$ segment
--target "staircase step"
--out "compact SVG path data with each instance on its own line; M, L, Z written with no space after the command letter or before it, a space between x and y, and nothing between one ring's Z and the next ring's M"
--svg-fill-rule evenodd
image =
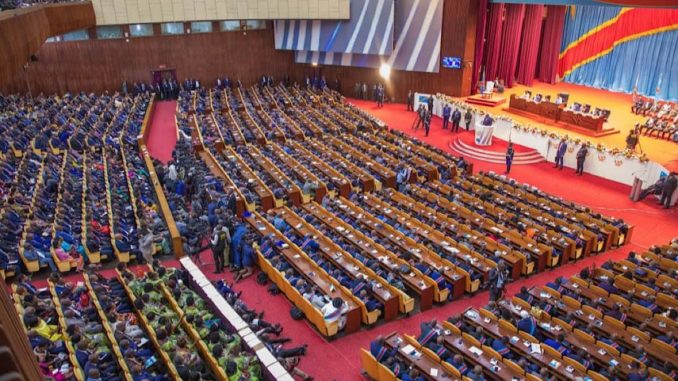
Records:
M482 148L469 146L458 138L456 138L448 143L448 146L457 153L463 155L464 157L495 164L505 164L505 154L501 152L483 150ZM544 159L536 150L531 152L523 152L515 154L513 164L518 165L536 164L544 161Z

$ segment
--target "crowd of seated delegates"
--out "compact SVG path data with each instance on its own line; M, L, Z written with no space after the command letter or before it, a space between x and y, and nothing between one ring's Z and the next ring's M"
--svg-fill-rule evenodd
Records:
M309 157L302 152L296 151L292 146L287 144L283 145L281 144L280 146L283 151L290 156L296 160L310 170L314 169L312 163L313 159ZM336 189L335 181L322 171L314 171L314 174L322 181L326 184L328 191L332 191ZM307 194L306 190L310 190L315 191L314 186L317 186L317 184L310 184L307 186L308 181L305 181L302 187L303 192ZM261 150L266 153L271 149L267 147ZM268 158L272 158L275 155L271 154Z
M232 111L231 113L234 120L237 125L238 125L247 142L255 142L258 134L256 130L257 126L253 124L248 122L245 114L244 116L244 111L238 112L241 106L245 107L246 106L241 104L240 98L236 91L232 91L231 89L226 89L227 94L229 103L228 106Z
M380 220L388 224L401 233L406 236L424 244L435 251L441 258L448 260L460 268L468 272L472 282L473 281L484 278L482 274L461 258L454 252L446 250L431 241L424 241L419 237L405 224L400 223L395 217L389 215L384 210L376 210L366 203L364 197L360 195L356 195L350 199L364 210L371 213ZM400 254L400 257L407 261L411 266L416 268L424 274L430 277L437 282L440 288L449 288L451 297L453 294L453 285L445 280L443 276L438 270L419 260L407 252ZM455 237L458 241L460 245L466 245L471 251L476 249L469 245L464 238ZM500 258L493 258L498 263ZM382 244L388 244L387 241ZM424 219L422 222L427 223Z
M412 217L417 219L426 226L432 225L435 228L445 228L445 234L462 246L483 256L492 260L497 264L505 262L501 252L497 250L493 252L487 249L488 240L491 240L519 251L524 255L527 262L531 263L535 261L531 254L521 248L512 247L512 243L490 230L485 230L480 227L475 227L486 234L484 237L475 237L468 233L462 233L448 226L440 225L436 225L436 220L432 218L427 214L420 210L413 209L408 211ZM481 279L482 275L471 267L468 263L459 257L457 253L446 250L437 250L440 256L451 261L451 262L468 272L472 280ZM390 218L383 214L378 217L405 234L409 236L411 234L408 229L394 219ZM382 200L394 208L400 208L399 204L389 197L384 197ZM424 198L418 200L434 210L438 209L435 203ZM466 226L473 226L469 220L459 221L459 223ZM459 201L452 196L446 196L450 201L457 202ZM406 186L403 194L412 194ZM430 246L437 246L431 242L426 245ZM512 265L506 262L505 265L509 267Z
M259 250L275 269L282 273L289 284L294 287L316 308L320 311L324 319L328 323L337 322L340 331L346 326L346 319L345 315L349 308L347 303L339 297L332 299L329 295L325 294L316 287L308 284L303 278L303 276L296 271L284 256L279 252L285 245L284 241L277 241L273 235L261 235L259 242Z
M152 363L146 361L157 360L157 355L146 332L137 324L137 317L133 311L133 307L123 287L116 278L107 279L95 273L90 271L88 275L92 289L95 293L115 339L119 346L120 351L133 379L139 381L145 380L154 381L168 381L167 372L160 360Z
M156 335L156 338L161 349L166 352L180 377L185 380L212 380L216 379L202 358L197 355L197 350L188 335L181 326L179 317L169 305L159 286L163 281L160 277L165 270L153 271L138 277L128 270L120 263L119 269L125 282L135 297L134 308L139 314L143 314ZM219 325L214 323L217 334L219 330ZM177 281L173 279L173 285L176 286ZM201 312L201 316L208 316Z
M251 156L251 152L249 148L244 146L236 147L236 151L242 159L267 186L272 191L275 198L281 200L285 199L287 194L293 189L293 184L289 183L285 180L285 184L279 184L261 164Z
M290 179L301 189L303 194L311 196L311 198L315 197L315 193L319 186L318 183L308 178L303 179L298 176L296 172L291 169L288 165L283 162L273 149L271 145L267 145L258 150L265 156ZM317 176L321 177L322 173L316 173ZM282 149L286 152L289 150Z
M387 133L380 133L380 137L393 144L404 148L411 151L413 146L423 148L432 153L445 158L447 163L438 163L441 179L445 179L451 177L448 167L444 164L454 164L459 171L457 175L461 176L465 175L464 171L468 168L468 164L462 156L456 156L439 148L424 143L400 131L392 130ZM429 160L426 156L421 158Z
M94 304L90 297L86 288L82 283L75 284L64 281L58 273L51 273L50 280L55 286L55 290L60 301L62 310L67 327L66 332L70 338L76 350L75 356L84 373L87 380L117 381L122 380L122 370L112 349L112 345L107 336Z
M640 100L632 107L632 111L636 114L643 115L648 117L643 124L636 124L637 133L638 132L648 136L655 136L659 138L666 139L678 142L678 103L674 102L659 102L649 99L644 102Z
M374 271L380 277L384 279L387 283L404 292L407 293L407 289L403 282L402 277L408 275L409 271L405 274L398 271L393 271L387 268L382 267L377 259L367 257L361 254L359 249L343 236L333 230L327 229L322 221L312 214L305 212L302 208L297 208L296 213L308 223L312 225L317 229L325 236L364 265ZM279 217L275 217L274 224L280 224ZM380 239L379 237L373 237L373 243ZM382 246L389 245L385 241ZM352 288L347 286L350 290Z
M303 251L321 268L328 274L353 293L359 299L363 301L368 312L376 310L383 312L383 305L375 295L373 290L378 283L374 280L370 280L366 274L364 277L358 276L352 278L345 270L338 267L323 257L319 251L320 247L318 242L310 235L304 236L294 230L281 218L268 213L267 218L270 223ZM321 233L324 233L325 228L321 228Z
M264 311L259 312L248 307L240 298L241 292L235 292L232 284L228 284L225 280L219 280L215 282L215 286L229 304L248 325L267 348L286 369L293 376L297 376L306 381L310 381L314 379L299 368L298 365L302 356L306 354L307 348L306 344L292 348L285 348L284 345L292 340L287 337L280 337L284 327L277 323L272 323L264 320Z
M520 187L527 192L539 198L543 198L551 201L574 212L584 213L599 221L610 224L618 228L620 232L626 234L629 227L622 219L601 216L599 213L594 213L589 209L546 193L534 187L518 183L512 179L506 179L494 173L480 173L479 176L487 176L495 180L501 181L507 185L515 187ZM551 215L557 219L567 220L569 223L577 225L580 229L587 229L597 234L599 240L605 241L606 237L602 231L597 225L585 224L579 220L573 213L567 213L559 210L555 210L548 205L537 201L530 202L529 200L517 198L516 195L499 186L489 186L479 181L479 177L467 177L477 185L483 186L506 197L514 199L520 202L526 203ZM579 238L575 233L561 226L555 228L567 236L575 240Z
M379 244L387 250L398 254L399 257L407 262L409 266L415 267L426 276L435 281L440 289L449 289L450 299L453 294L453 284L447 281L437 268L420 260L409 252L398 250L388 238L378 235L372 230L362 230L370 239ZM344 212L339 206L334 199L329 199L324 207L346 223L356 228L360 228L360 221L354 217ZM454 263L459 261L458 265L466 270L471 276L472 280L479 279L480 274L478 274L468 266L452 257L448 257ZM401 289L403 285L393 280L388 281ZM408 268L399 269L404 274L408 274L412 271ZM406 235L408 231L401 229L400 233ZM384 222L391 224L390 220ZM389 274L386 279L393 275Z
M274 140L277 131L280 131L277 124L272 123L266 112L262 109L257 109L257 106L261 105L260 101L261 97L258 97L256 93L256 87L249 87L251 88L241 89L242 98L241 98L243 105L247 111L251 120L262 129L268 140Z
M255 202L259 204L261 201L259 195L255 190L258 185L255 181L250 182L244 174L244 170L235 156L231 157L227 157L223 155L216 156L216 159L229 176L235 185L245 197L247 202Z
M353 189L357 191L361 187L360 177L360 173L357 173L348 169L345 163L333 156L330 152L331 148L323 146L318 147L314 145L305 145L304 147L332 168L346 177L351 183ZM360 162L358 162L357 167L362 168ZM294 157L299 159L299 155Z
M159 304L163 300L162 294L158 289L158 283L164 283L186 316L186 321L194 327L218 363L225 371L230 380L238 380L242 378L252 380L261 380L261 366L255 355L247 352L242 346L242 339L237 332L232 332L225 326L220 318L212 313L202 298L186 285L189 284L187 276L183 271L163 267L156 263L154 272L146 273L146 279L136 279L129 283L131 288L136 288L135 294L143 294L138 304L144 309L148 309ZM182 372L192 369L206 368L203 363L190 347L188 342L180 339L174 340L168 337L163 347L174 360L175 366L178 362L177 370L182 377ZM163 323L165 326L174 320ZM164 326L158 336L161 337ZM166 332L172 332L169 328Z
M75 380L75 370L69 359L64 337L60 331L56 307L49 291L45 289L37 289L24 274L19 274L15 281L14 298L20 303L16 307L27 333L29 342L36 357L43 376L58 381L70 381Z

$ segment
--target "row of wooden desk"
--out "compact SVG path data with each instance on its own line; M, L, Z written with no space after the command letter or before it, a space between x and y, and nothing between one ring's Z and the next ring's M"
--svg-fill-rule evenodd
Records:
M517 96L513 93L510 98L509 105L510 110L532 114L548 121L593 131L600 132L603 130L603 125L606 120L604 116L595 116L592 114L587 114L568 109L566 109L564 104L557 104L549 101L535 102Z

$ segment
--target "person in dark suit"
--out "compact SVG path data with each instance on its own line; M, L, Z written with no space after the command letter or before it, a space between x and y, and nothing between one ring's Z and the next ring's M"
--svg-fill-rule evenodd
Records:
M678 186L678 174L672 171L664 183L662 190L662 196L660 202L664 207L665 209L669 208L673 194Z
M471 122L473 116L470 110L468 108L464 116L465 121L465 125L466 131L469 131Z
M407 96L407 111L414 111L414 95L412 91L413 90L409 90Z
M555 164L554 168L559 168L561 171L563 168L564 156L567 150L567 143L565 139L563 137L559 143L557 148L555 160Z
M383 363L387 361L393 357L397 354L397 348L388 349L385 344L383 336L380 336L370 343L370 350L371 354L375 357L378 362Z
M448 125L449 125L449 121L451 114L451 106L450 108L449 104L445 104L445 105L443 108L443 129L447 129Z
M433 102L434 100L432 95L431 94L427 100L428 112L431 113L432 113L433 106Z
M507 149L505 157L506 159L506 170L505 174L509 174L510 172L514 156L514 152L513 143L510 142Z
M504 291L505 286L507 282L508 275L508 271L505 270L504 262L498 262L497 267L491 270L489 276L490 297L490 301L496 301L500 299Z
M425 115L424 120L425 136L428 137L430 129L430 125L432 116L430 109L429 110Z
M458 108L452 113L452 117L453 129L455 133L458 132L462 115L461 114L460 110ZM468 131L468 126L467 129Z
M588 148L586 144L582 144L576 155L577 165L576 174L580 176L583 175L584 169L584 163L586 158L588 154Z

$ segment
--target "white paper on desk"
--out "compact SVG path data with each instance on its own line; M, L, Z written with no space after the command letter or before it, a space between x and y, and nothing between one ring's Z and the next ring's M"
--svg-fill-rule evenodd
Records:
M532 343L531 346L531 353L537 353L541 354L542 352L541 346L537 343Z
M469 349L470 352L475 355L480 356L483 352L482 350L474 346L471 346Z
M438 372L439 372L437 368L431 368L430 370L430 374L432 377L436 377L438 376Z
M408 344L402 348L403 352L409 354L413 352L414 352L415 348L412 345Z

